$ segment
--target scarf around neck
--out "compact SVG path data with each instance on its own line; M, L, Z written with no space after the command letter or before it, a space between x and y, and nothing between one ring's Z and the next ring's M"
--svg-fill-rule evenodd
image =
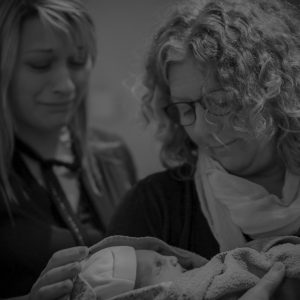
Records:
M287 169L281 198L269 193L264 187L243 178L230 174L216 161L202 153L199 153L198 161L194 179L198 196L202 210L214 235L220 246L220 250L224 251L243 246L247 242L243 234L247 234L253 239L283 235L293 235L300 229L300 177L291 173Z

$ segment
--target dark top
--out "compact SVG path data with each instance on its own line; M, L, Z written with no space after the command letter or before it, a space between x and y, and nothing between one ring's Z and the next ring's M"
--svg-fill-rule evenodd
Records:
M108 235L113 235L118 234L132 236L153 236L161 239L171 245L179 247L199 254L209 259L219 252L219 246L213 235L201 210L193 179L180 179L179 172L183 169L174 169L154 174L147 177L134 186L126 195L113 218L108 230Z
M39 185L28 169L17 160L15 155L13 164L14 174L12 181L18 202L10 204L11 219L3 200L0 200L0 298L12 297L28 293L53 253L58 250L78 245L68 228L65 220L52 202L48 192L43 186ZM83 167L79 175L80 185L80 199L79 208L76 216L84 231L85 244L89 246L99 241L103 236L111 215L121 198L135 181L135 169L128 149L118 137L99 131L93 131L89 139L90 159L88 167ZM90 180L91 175L95 180L98 189L93 188Z

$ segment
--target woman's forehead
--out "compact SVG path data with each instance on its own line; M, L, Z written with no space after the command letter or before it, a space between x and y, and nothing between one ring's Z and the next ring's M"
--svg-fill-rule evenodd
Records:
M37 17L36 17L25 20L22 27L20 48L21 47L23 51L47 50L56 49L62 47L66 50L69 48L78 50L83 51L87 47L84 44L83 38L80 37L78 33L74 34L55 28L50 24L46 24Z
M192 58L187 58L179 63L173 63L169 68L169 85L171 98L176 102L176 100L178 101L189 98L189 100L193 100L197 99L204 93L211 90L216 90L220 88L217 78L216 74L216 70L213 64L200 65Z

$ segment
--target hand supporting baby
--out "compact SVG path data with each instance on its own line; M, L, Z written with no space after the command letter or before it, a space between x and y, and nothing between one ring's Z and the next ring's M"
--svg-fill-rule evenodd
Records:
M272 267L261 279L255 286L247 291L239 300L269 300L275 292L278 287L282 281L284 277L285 273L285 268L283 264L281 263L275 263Z
M81 270L80 261L86 257L88 253L88 247L75 247L58 251L52 256L47 265L36 282L33 286L29 295L28 296L28 300L47 300L62 299L69 296L72 290L73 286L73 279Z

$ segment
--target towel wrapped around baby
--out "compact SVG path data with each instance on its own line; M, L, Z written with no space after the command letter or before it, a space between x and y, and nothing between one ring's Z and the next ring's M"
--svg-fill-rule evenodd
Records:
M291 236L255 241L248 244L247 247L239 248L218 254L209 261L202 257L194 253L171 246L156 238L150 237L140 237L140 238L121 236L112 236L101 241L90 248L90 253L92 254L104 248L115 246L130 246L138 250L142 249L153 250L165 255L172 255L176 256L183 267L188 270L172 282L167 282L154 285L133 290L111 298L115 300L159 300L180 299L199 300L220 299L229 300L238 299L247 290L255 285L258 281L270 268L275 262L280 261L286 266L286 277L283 283L277 292L274 299L284 299L293 300L300 299L300 238ZM91 287L79 276L74 283L74 288L71 296L71 300L102 300L97 298Z

